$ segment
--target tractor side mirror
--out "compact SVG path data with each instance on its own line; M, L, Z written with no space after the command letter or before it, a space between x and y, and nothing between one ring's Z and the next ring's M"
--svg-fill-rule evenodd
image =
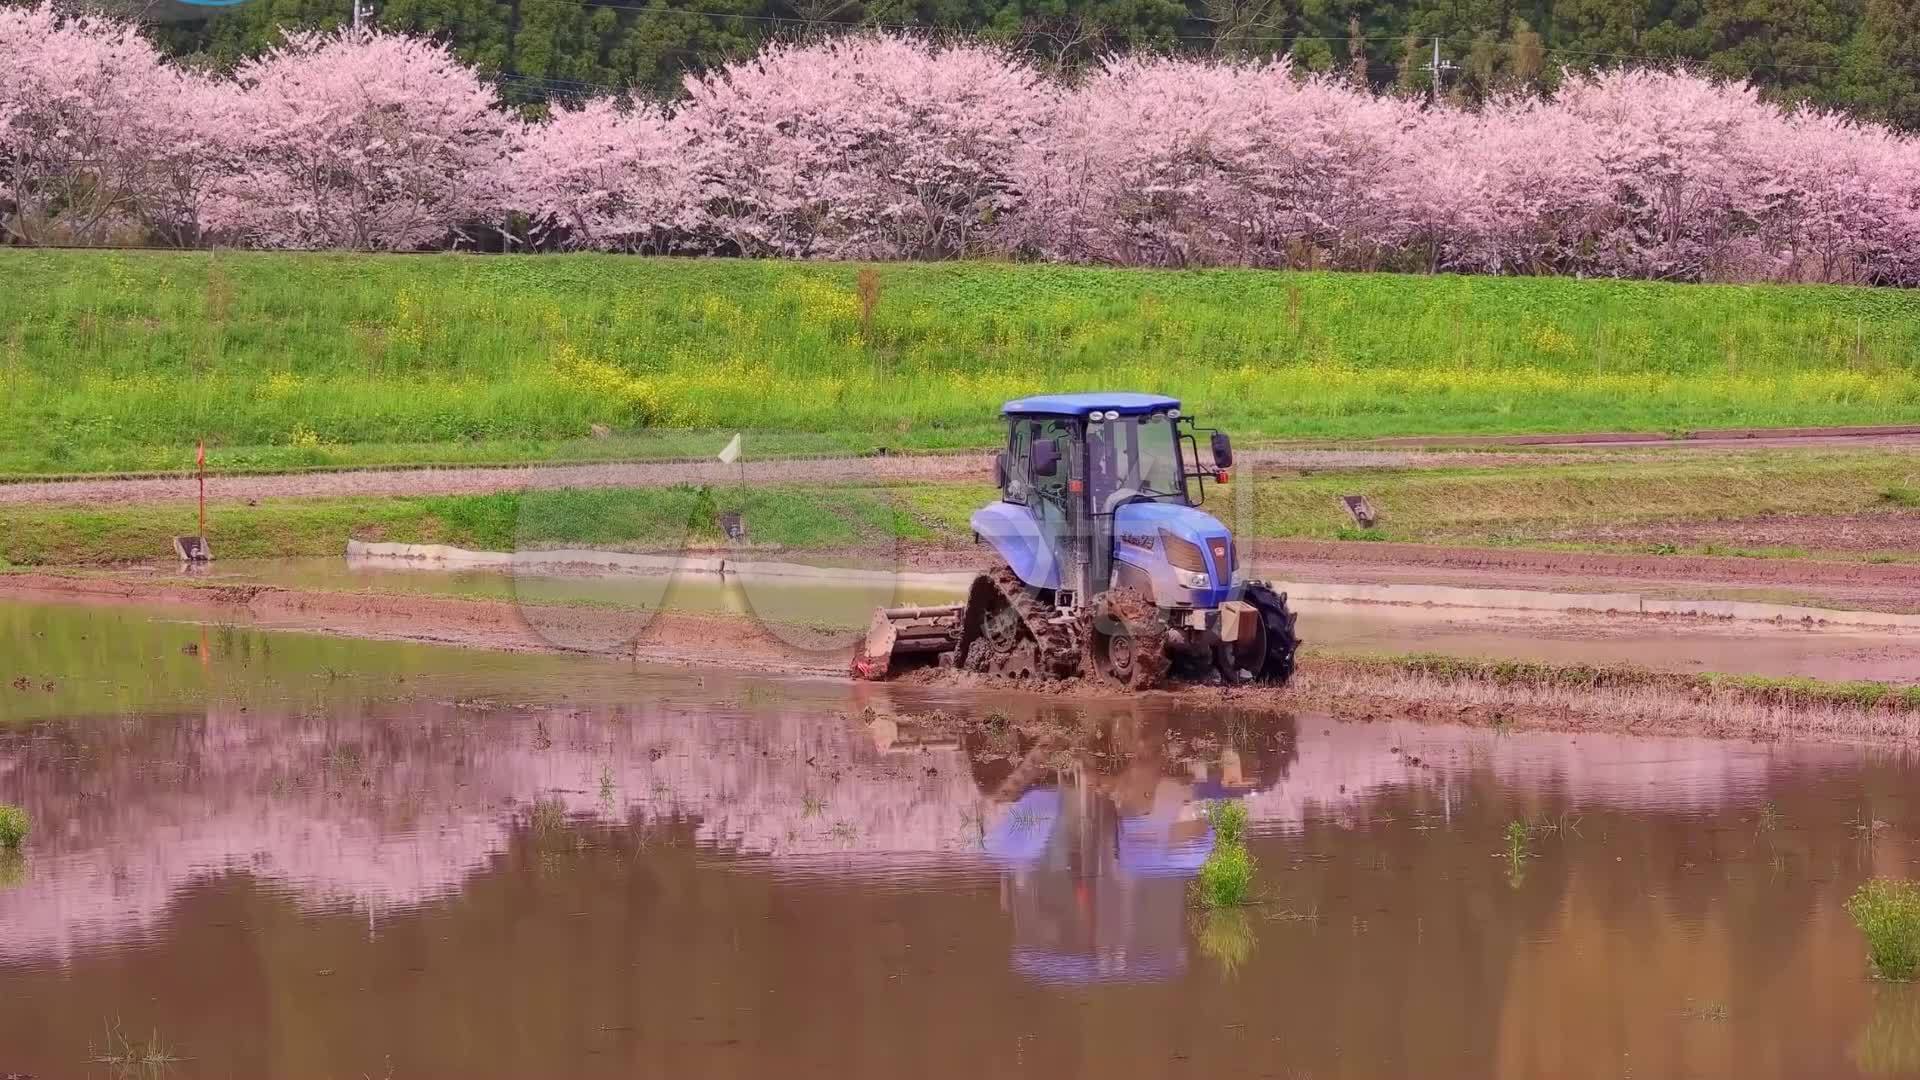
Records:
M1032 474L1036 477L1053 477L1057 473L1060 456L1058 444L1050 440L1043 440L1034 442L1031 448L1029 461Z
M1008 461L1007 452L1003 451L995 455L994 464L994 483L996 488L1004 491L1008 481Z
M1233 464L1233 455L1230 438L1225 432L1216 431L1211 434L1211 452L1217 469L1229 469Z

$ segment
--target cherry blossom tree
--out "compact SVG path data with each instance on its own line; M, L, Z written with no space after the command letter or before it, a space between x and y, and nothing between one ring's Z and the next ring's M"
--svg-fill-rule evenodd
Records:
M0 228L18 243L138 241L145 194L165 179L155 175L156 158L169 161L158 172L171 175L204 145L198 141L168 142L212 83L166 65L155 48L128 23L100 16L63 14L46 3L36 7L0 7L0 210Z
M688 81L683 120L707 229L740 253L851 258L945 257L980 253L993 223L1017 209L1019 196L1009 173L1016 150L1037 133L1053 92L1035 71L996 48L973 44L937 45L918 38L861 34L802 44L773 44L755 58Z
M1771 105L1749 85L1659 69L1567 75L1551 96L1499 95L1473 107L1408 101L1324 76L1303 76L1288 62L1116 56L1073 85L1044 76L995 47L870 33L781 45L688 82L680 103L598 99L526 125L500 110L488 85L438 44L396 34L300 34L224 78L166 62L128 23L42 7L0 6L0 237L17 242L232 242L283 248L419 249L456 242L464 229L525 212L536 248L888 259L1008 255L1125 265L1385 268L1477 273L1576 274L1682 280L1775 280L1920 285L1920 139L1835 113Z
M610 98L599 98L574 109L557 109L547 121L529 128L511 159L510 180L514 208L529 214L535 246L637 252L660 252L672 248L698 226L696 191L681 127L656 105L639 101L625 107Z
M1541 274L1579 271L1608 199L1597 181L1599 167L1586 132L1566 111L1529 96L1498 97L1477 111L1440 106L1423 113L1418 123L1405 133L1391 198L1404 216L1397 237L1432 271Z
M1835 113L1806 110L1772 118L1756 127L1750 136L1762 166L1757 184L1761 223L1748 245L1749 263L1730 267L1729 278L1882 284L1920 283L1920 145L1879 125L1862 124Z
M496 104L494 92L442 45L398 34L342 32L298 35L237 69L240 167L218 225L244 243L285 248L415 249L445 242L470 225L498 220L505 201L505 178L514 126Z
M1648 70L1616 70L1596 75L1570 77L1554 96L1553 107L1567 114L1572 125L1568 132L1591 156L1580 163L1590 192L1602 207L1585 269L1612 276L1691 280L1714 276L1736 239L1755 224L1762 209L1758 194L1762 166L1748 136L1775 113L1750 85L1717 82L1683 73Z
M1411 105L1361 92L1334 78L1297 77L1288 58L1249 63L1135 57L1113 59L1058 106L1044 135L1024 148L1015 173L1031 204L1009 237L1018 245L1044 257L1165 266L1216 264L1264 266L1373 265L1394 224L1389 200L1401 130L1415 120Z
M1787 112L1757 99L1751 87L1674 72L1639 71L1575 78L1551 99L1501 98L1476 111L1430 110L1411 131L1395 202L1409 214L1409 242L1432 253L1431 269L1501 273L1574 273L1687 280L1777 280L1914 283L1920 252L1920 144L1885 128L1815 111Z

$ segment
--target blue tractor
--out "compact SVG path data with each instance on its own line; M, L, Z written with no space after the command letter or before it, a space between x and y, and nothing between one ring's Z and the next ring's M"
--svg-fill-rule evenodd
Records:
M880 609L852 665L857 676L880 679L917 661L1023 680L1090 678L1132 690L1156 687L1171 675L1208 681L1285 683L1293 672L1298 641L1285 594L1246 576L1229 529L1199 508L1208 479L1225 484L1234 459L1226 433L1195 428L1175 398L1139 393L1078 393L1028 397L1004 404L1008 440L994 467L1001 497L971 515L972 530L998 555L995 565L974 580L964 605ZM1201 466L1197 432L1208 432L1212 467Z

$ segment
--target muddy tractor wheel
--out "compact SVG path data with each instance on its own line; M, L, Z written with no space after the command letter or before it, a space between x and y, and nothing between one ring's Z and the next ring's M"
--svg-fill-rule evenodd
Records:
M1244 599L1255 606L1258 616L1258 631L1251 640L1236 644L1233 659L1236 667L1251 674L1255 681L1284 686L1294 673L1299 640L1295 627L1297 615L1289 609L1286 595L1275 591L1265 584L1254 584L1247 588Z
M1024 681L1066 677L1077 667L1078 653L1070 634L1054 624L1051 598L1024 585L1004 563L975 579L961 617L956 663L961 669Z
M1165 681L1171 662L1166 650L1166 623L1158 609L1141 594L1131 589L1117 589L1100 596L1091 607L1085 640L1087 651L1085 665L1090 676L1107 684L1131 690L1153 689Z

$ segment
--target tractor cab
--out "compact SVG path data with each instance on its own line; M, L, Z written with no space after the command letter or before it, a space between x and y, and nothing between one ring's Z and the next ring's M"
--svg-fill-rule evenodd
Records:
M1201 468L1192 421L1182 416L1178 399L1141 393L1082 393L1038 396L1007 402L1003 409L1009 433L995 473L1002 500L976 514L976 533L994 544L1027 585L1063 591L1070 607L1114 586L1132 586L1165 606L1215 606L1232 583L1231 538L1222 523L1197 509L1208 477L1223 480L1233 458L1226 434L1212 432L1213 468Z

